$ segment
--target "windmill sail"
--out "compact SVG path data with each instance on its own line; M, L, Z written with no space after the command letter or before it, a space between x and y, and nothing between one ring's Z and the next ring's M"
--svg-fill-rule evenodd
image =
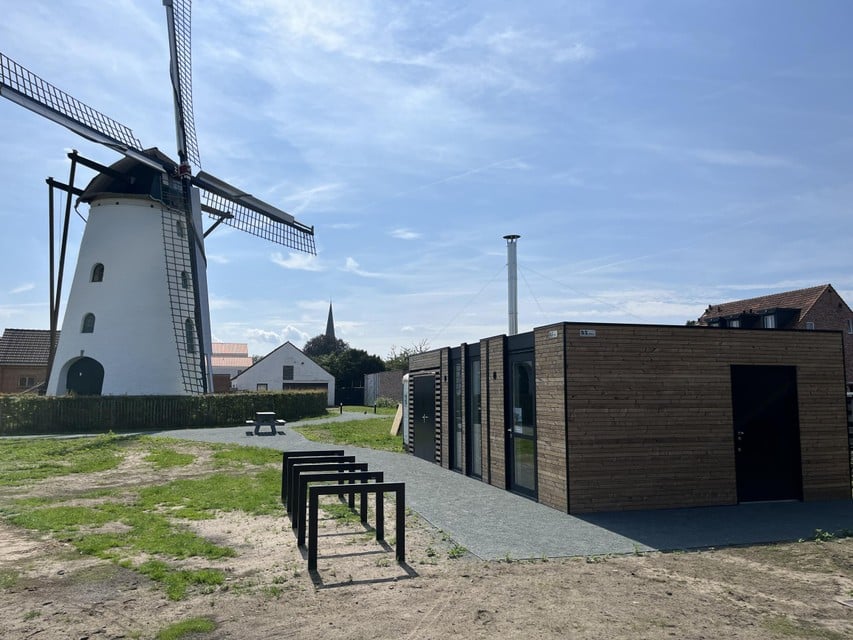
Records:
M193 115L192 92L191 45L191 0L162 0L166 8L170 50L170 71L175 107L176 131L178 143L178 151L181 162L187 162L196 167L201 166Z

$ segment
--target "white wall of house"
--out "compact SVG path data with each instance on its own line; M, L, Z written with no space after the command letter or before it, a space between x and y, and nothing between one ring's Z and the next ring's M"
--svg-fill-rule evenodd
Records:
M327 386L327 402L330 407L335 404L335 378L312 360L290 342L286 342L237 376L232 379L232 387L241 390L248 391L267 390L271 391L283 389L285 384L314 384ZM285 379L285 367L292 367L293 373L292 379Z

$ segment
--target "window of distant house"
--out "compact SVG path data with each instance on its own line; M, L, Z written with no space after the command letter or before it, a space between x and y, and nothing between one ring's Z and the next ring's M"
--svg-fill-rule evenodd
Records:
M847 320L847 333L849 334L853 334L853 318Z
M95 324L95 315L91 313L87 313L84 317L81 330L82 333L93 333Z
M806 322L806 330L815 330L815 323L813 322Z
M31 377L19 377L19 388L24 389L30 388L35 386L35 378Z
M192 319L185 319L185 331L186 349L188 353L195 353L196 349L195 340L195 330L194 323Z
M181 278L181 284L182 288L187 289L189 288L189 276L187 272L186 271L182 271L180 276Z
M91 278L91 282L102 282L104 275L104 265L101 263L96 263L92 270Z
M268 384L266 383L257 383L256 386L256 391L267 391L268 389Z
M734 328L739 328L740 326L740 320L738 319L731 319L733 320L729 320L728 325L729 327Z
M282 373L283 380L294 380L294 365L284 365L283 368L283 375Z
M768 329L774 329L776 326L775 319L775 315L765 315L762 320L763 324L763 328Z

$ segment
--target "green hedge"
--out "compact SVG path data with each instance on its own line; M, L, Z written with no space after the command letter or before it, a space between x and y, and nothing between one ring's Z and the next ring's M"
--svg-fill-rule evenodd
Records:
M81 432L96 432L242 425L246 419L253 419L255 411L274 411L278 417L289 421L326 414L326 394L322 392L285 391L279 392L221 394L196 396L109 396L49 397L28 395L0 396L0 435L51 434Z

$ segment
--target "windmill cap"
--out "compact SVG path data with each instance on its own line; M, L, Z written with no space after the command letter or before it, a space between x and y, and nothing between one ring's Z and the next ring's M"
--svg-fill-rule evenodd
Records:
M90 203L98 197L105 195L130 195L149 196L153 195L155 184L159 184L162 173L153 167L131 157L125 157L108 166L110 173L99 173L90 181L79 198L78 202ZM169 167L178 167L175 162L156 148L146 149L144 154Z

